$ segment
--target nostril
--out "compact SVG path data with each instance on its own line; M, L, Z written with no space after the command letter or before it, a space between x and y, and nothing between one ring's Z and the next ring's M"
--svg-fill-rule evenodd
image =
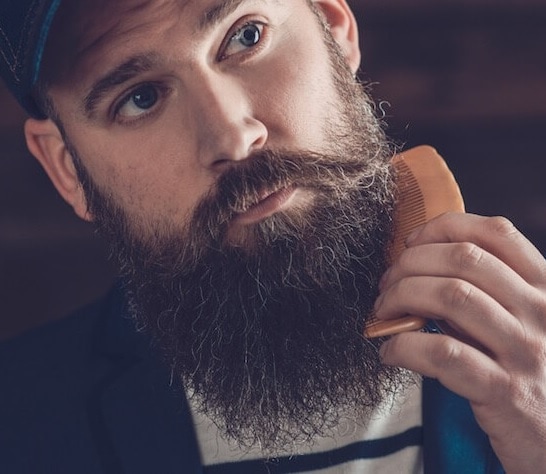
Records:
M246 117L235 120L233 116L230 119L222 122L215 122L214 127L206 128L200 135L200 149L203 159L206 160L206 165L212 168L222 170L226 167L238 162L244 162L255 152L262 148L267 141L267 129L263 123L253 118Z
M227 169L236 165L242 161L238 160L231 158L226 154L222 154L222 155L217 157L212 163L212 169L219 173L223 173Z

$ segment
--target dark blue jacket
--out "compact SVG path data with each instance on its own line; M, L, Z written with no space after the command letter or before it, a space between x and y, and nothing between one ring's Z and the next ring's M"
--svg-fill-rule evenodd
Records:
M191 417L181 389L169 385L169 374L150 348L147 340L133 329L131 321L123 317L123 304L119 291L113 291L108 297L65 319L0 345L0 474L183 474L206 473L201 464ZM477 426L467 402L446 390L433 380L424 380L424 425L422 433L426 474L497 474L503 472L484 433Z

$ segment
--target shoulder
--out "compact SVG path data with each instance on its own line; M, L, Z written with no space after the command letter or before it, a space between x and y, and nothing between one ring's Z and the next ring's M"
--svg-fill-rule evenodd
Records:
M101 356L96 349L107 332L102 328L114 318L120 318L122 299L119 289L115 288L103 298L58 321L30 331L20 336L0 344L0 419L12 418L16 412L29 414L46 406L51 407L65 403L74 403L78 393L83 393L93 382L99 374L98 368L101 364Z
M53 322L27 332L17 337L0 343L0 377L13 376L27 370L37 370L51 368L52 364L75 362L83 357L92 347L106 319L120 313L123 307L121 292L117 286L106 295L100 299L75 311L67 316Z
M85 413L90 390L102 376L104 364L94 349L101 326L119 307L119 297L116 289L102 299L87 306L62 319L31 331L0 344L0 465L0 471L17 473L30 472L47 472L38 464L49 462L53 459L69 459L68 454L61 455L52 452L64 447L93 463L92 444L83 442L89 435Z

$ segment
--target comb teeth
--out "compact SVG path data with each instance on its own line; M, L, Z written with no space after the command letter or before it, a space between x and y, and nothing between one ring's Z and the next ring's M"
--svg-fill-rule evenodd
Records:
M414 229L443 212L452 211L464 212L464 204L458 187L449 169L443 160L433 148L426 146L421 146L398 155L393 158L393 166L395 170L398 189L398 198L395 217L396 229L390 252L391 260L395 260L404 251L406 238ZM409 315L395 320L383 321L371 317L364 330L364 336L369 338L389 336L401 332L421 329L426 323L425 318Z
M425 200L417 179L405 161L400 160L396 164L397 180L399 184L398 191L399 195L395 219L397 224L395 237L393 241L391 252L391 257L393 260L398 257L405 247L405 241L408 235L417 227L426 222Z

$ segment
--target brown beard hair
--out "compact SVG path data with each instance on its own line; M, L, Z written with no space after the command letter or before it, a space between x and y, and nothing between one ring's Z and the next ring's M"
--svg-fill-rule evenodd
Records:
M226 437L236 440L241 446L259 446L266 452L327 434L347 412L362 424L386 396L397 391L406 378L400 370L383 366L377 352L382 341L363 339L361 332L373 309L379 279L386 268L393 227L394 185L389 163L392 151L373 112L373 106L362 85L354 79L326 26L324 36L328 48L343 111L341 123L327 124L328 142L333 145L327 153L287 150L262 150L222 174L214 190L197 206L190 221L185 226L160 219L143 221L139 216L128 215L108 193L95 184L66 135L64 140L72 154L97 230L111 243L112 253L118 259L132 316L139 330L147 333L170 366L174 380L180 380L195 407L214 420ZM278 213L252 226L235 246L227 237L229 225L235 213L257 201L265 183L273 190L294 184L313 193L315 199L310 207Z

